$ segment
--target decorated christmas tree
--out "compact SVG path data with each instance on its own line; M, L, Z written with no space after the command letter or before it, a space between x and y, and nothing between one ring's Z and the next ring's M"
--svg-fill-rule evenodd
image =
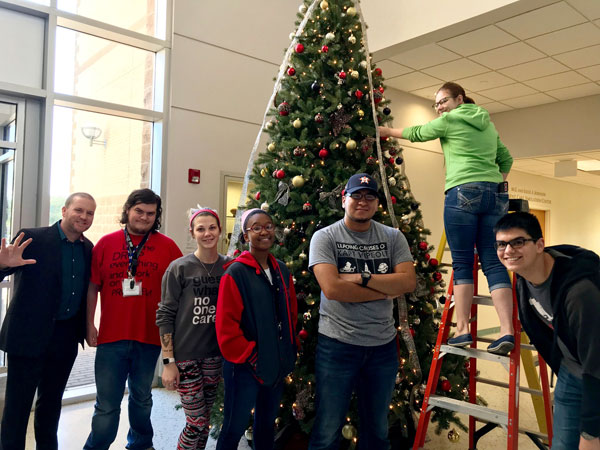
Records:
M308 269L308 252L311 238L316 231L342 218L341 193L348 178L355 173L367 172L376 179L380 188L380 206L374 220L399 228L407 238L414 259L418 282L416 292L396 300L395 312L400 338L400 359L395 390L389 414L391 436L401 436L411 444L415 417L419 410L438 329L438 303L445 289L438 261L430 256L431 247L426 238L430 231L424 228L419 202L414 198L404 171L402 148L392 139L379 139L375 124L386 124L392 120L390 105L386 99L382 70L372 66L359 4L349 0L305 0L299 9L298 20L275 87L272 104L264 120L264 130L268 135L266 146L254 162L251 156L251 191L247 192L247 202L239 208L261 207L272 215L278 228L278 244L272 249L275 256L285 262L294 276L299 308L299 334L302 344L295 371L288 378L276 427L282 429L290 424L298 424L303 433L310 433L314 417L314 368L318 328L320 288L314 276ZM448 355L443 366L439 393L465 401L467 378L464 358ZM352 448L357 440L357 417L353 401L342 433ZM431 417L441 431L454 422L462 426L455 415L447 410L435 410ZM217 424L221 412L214 408Z

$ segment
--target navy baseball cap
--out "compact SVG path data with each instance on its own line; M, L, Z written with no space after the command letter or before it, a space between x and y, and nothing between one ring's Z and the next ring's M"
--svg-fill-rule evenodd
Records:
M375 194L379 193L378 192L378 187L376 181L369 175L365 173L359 173L351 176L347 183L344 191L344 195L353 193L359 190L366 189L371 191Z

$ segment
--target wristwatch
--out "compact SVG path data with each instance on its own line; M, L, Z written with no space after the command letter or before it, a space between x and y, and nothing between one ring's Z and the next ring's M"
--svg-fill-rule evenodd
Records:
M362 287L366 287L368 284L371 278L371 273L367 271L363 271L362 273L361 271L361 278L362 282L361 285Z
M590 441L598 438L597 436L593 436L588 433L584 431L583 430L580 434L581 437L585 440Z
M162 361L164 365L165 365L176 362L175 361L175 358L171 357L172 358L163 358Z

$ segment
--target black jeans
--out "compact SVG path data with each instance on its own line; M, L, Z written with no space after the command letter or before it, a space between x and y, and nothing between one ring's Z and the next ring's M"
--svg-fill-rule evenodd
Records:
M25 446L26 432L32 404L36 389L38 393L35 409L34 424L36 448L40 450L58 450L57 432L64 390L77 354L76 322L72 319L57 322L47 348L42 355L35 357L7 354L8 361L5 403L0 433L2 450L23 450Z

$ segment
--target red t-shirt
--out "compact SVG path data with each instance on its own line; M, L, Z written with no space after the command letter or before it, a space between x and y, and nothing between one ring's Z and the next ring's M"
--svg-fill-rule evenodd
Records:
M101 309L100 325L98 337L98 344L108 343L123 340L133 340L149 344L160 345L159 332L156 322L156 313L161 296L161 283L162 277L170 262L182 256L181 251L172 239L158 232L151 234L139 255L137 271L135 277L136 281L142 283L142 295L123 297L122 292L122 280L127 278L128 264L128 252L123 229L101 237L94 247L92 254L92 265L90 281L100 287ZM142 240L143 236L130 235L134 246Z

